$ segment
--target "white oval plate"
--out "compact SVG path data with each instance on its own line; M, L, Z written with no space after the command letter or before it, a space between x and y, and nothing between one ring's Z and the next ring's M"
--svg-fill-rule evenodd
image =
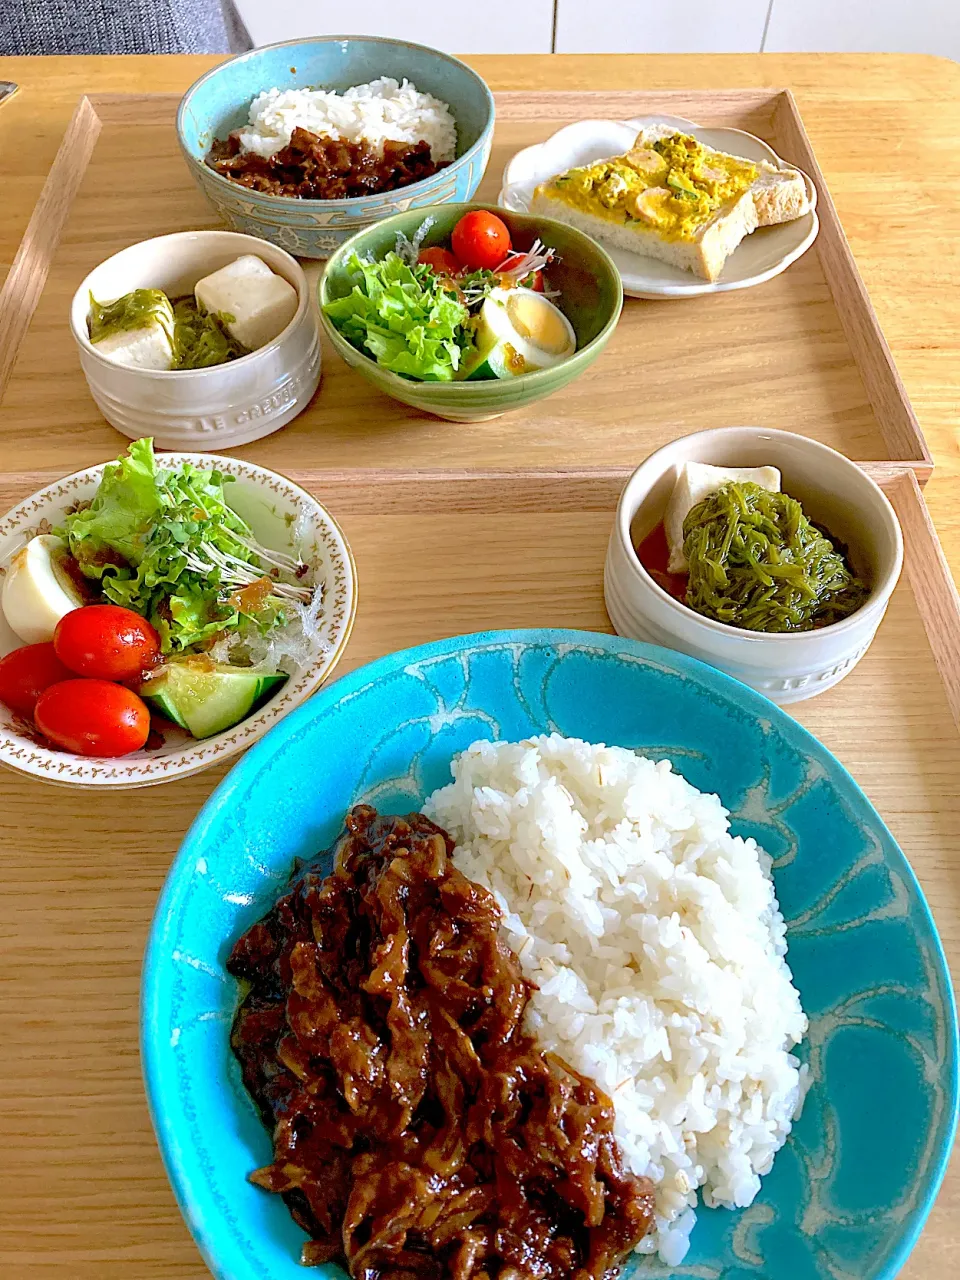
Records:
M657 114L624 121L586 120L564 127L545 142L519 151L506 165L498 203L508 211L527 212L537 184L569 168L585 165L630 150L640 129L665 123L694 136L708 147L757 161L766 161L782 168L791 168L763 140L738 129L702 127L682 117ZM718 282L711 283L678 268L649 257L604 245L621 274L625 294L650 299L693 297L759 285L782 272L811 246L820 228L815 207L818 193L811 179L803 173L810 208L807 213L794 221L757 230L745 238L726 263Z
M281 717L308 698L339 662L352 628L356 607L356 569L348 542L333 517L308 493L281 475L239 459L206 454L164 453L157 456L162 468L190 461L200 469L217 469L236 478L228 493L231 506L249 523L258 539L269 548L294 552L293 530L299 530L297 550L312 567L311 581L324 583L324 601L320 624L321 647L307 657L259 710L230 729L199 742L174 726L164 727L162 744L114 760L86 757L51 749L32 727L0 703L0 763L42 779L69 786L99 786L117 789L138 788L190 775L239 754L267 732ZM29 538L58 525L69 508L94 496L106 464L99 464L51 484L0 517L0 576L15 551ZM0 613L0 657L22 645Z

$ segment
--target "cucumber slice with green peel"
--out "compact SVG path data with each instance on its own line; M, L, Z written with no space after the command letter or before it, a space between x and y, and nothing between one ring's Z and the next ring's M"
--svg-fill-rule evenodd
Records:
M512 371L507 352L501 346L496 346L477 362L470 362L469 370L463 375L463 380L489 380L502 379L516 376Z
M141 689L141 696L159 712L190 732L197 739L209 737L237 724L253 711L288 678L283 674L251 672L245 669L188 658L180 662L174 661L166 663L158 675L146 682Z
M457 376L459 380L483 380L496 379L498 375L491 364L491 357L494 353L497 345L497 335L489 331L477 334L477 345L462 365Z
M189 731L188 726L180 710L164 688L158 688L154 692L148 685L141 688L141 696L148 701L152 708L182 728ZM161 684L161 678L157 677L157 685Z

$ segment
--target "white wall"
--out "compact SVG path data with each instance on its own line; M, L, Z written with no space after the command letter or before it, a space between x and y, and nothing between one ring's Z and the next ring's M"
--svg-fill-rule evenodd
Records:
M354 0L336 7L328 0L234 0L256 44L318 34L371 34L410 39L456 53L633 52L872 51L932 53L960 60L960 0L445 0Z

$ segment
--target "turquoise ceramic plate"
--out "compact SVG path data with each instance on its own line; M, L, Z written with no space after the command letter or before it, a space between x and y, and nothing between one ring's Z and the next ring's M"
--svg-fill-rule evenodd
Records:
M239 763L208 801L185 840L161 897L147 951L143 986L142 1045L148 1095L163 1155L184 1215L214 1275L224 1280L304 1280L297 1259L303 1238L280 1200L247 1184L244 1174L270 1159L270 1142L242 1088L227 1042L237 992L223 965L232 941L273 902L297 855L309 855L334 838L346 808L363 798L386 810L409 811L448 778L451 755L475 740L553 731L669 757L698 789L720 793L740 834L756 836L773 856L778 895L789 926L789 960L811 1024L804 1050L815 1080L801 1118L749 1210L700 1210L690 1254L679 1269L636 1262L631 1276L687 1276L706 1280L870 1280L895 1276L919 1232L939 1186L955 1129L957 1098L957 1027L949 976L930 915L909 865L870 804L838 762L797 724L758 694L689 658L612 636L566 631L517 631L462 637L389 656L338 681L289 716Z

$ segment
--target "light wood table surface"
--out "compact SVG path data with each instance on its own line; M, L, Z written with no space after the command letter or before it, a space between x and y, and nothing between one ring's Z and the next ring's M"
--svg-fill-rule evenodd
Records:
M135 1026L138 976L124 922L136 915L144 931L150 904L184 828L183 805L201 803L223 771L137 797L60 793L0 774L0 835L5 890L19 905L0 938L10 978L31 966L30 989L8 982L0 1085L16 1125L4 1138L7 1195L0 1207L0 1274L7 1280L152 1280L159 1277L199 1280L206 1274L161 1177L139 1089ZM960 577L960 145L960 65L934 58L890 55L562 56L470 57L494 90L791 87L879 318L937 465L925 495L955 577ZM82 93L181 92L217 58L0 58L0 76L22 86L13 100L0 107L0 280L10 264L77 100ZM858 756L871 757L872 734L942 739L948 751L926 782L941 800L936 827L922 798L897 820L919 830L925 866L945 895L933 908L954 917L959 827L943 797L957 794L956 752L942 708L918 708L895 724L879 714L839 718L839 754L862 779ZM930 1280L951 1274L959 1255L955 1174L903 1275L904 1280ZM356 516L350 534L384 557L368 597L385 605L395 593L389 538ZM923 641L896 617L890 631L899 665L909 661ZM595 582L585 593L571 625L595 625L603 611ZM525 561L517 569L525 585L516 608L536 608L540 572ZM325 459L321 443L301 465L349 467L349 458ZM604 465L602 440L584 440L585 464ZM454 631L482 625L465 597ZM594 539L601 555L604 529L585 518L579 536ZM355 657L370 658L373 638L357 627ZM4 445L0 474L22 470L12 447ZM42 1036L48 1037L49 1059L35 1072L30 1066ZM878 772L869 790L884 812L884 779ZM573 538L580 527L558 519L555 536ZM50 848L50 832L62 829L62 854ZM77 1185L78 1160L89 1170L81 1191ZM85 1052L92 1034L99 1050L95 1059ZM512 465L526 465L520 445ZM396 644L406 640L400 615Z
M467 59L495 90L548 89L657 89L791 87L881 324L937 465L924 493L955 578L960 578L960 167L956 164L960 133L960 63L919 55L574 55L476 56ZM84 93L181 92L218 58L203 56L162 57L0 58L0 78L20 84L19 93L0 108L0 280L11 262L78 97ZM17 470L17 458L0 457L0 471ZM332 465L320 457L303 462Z

